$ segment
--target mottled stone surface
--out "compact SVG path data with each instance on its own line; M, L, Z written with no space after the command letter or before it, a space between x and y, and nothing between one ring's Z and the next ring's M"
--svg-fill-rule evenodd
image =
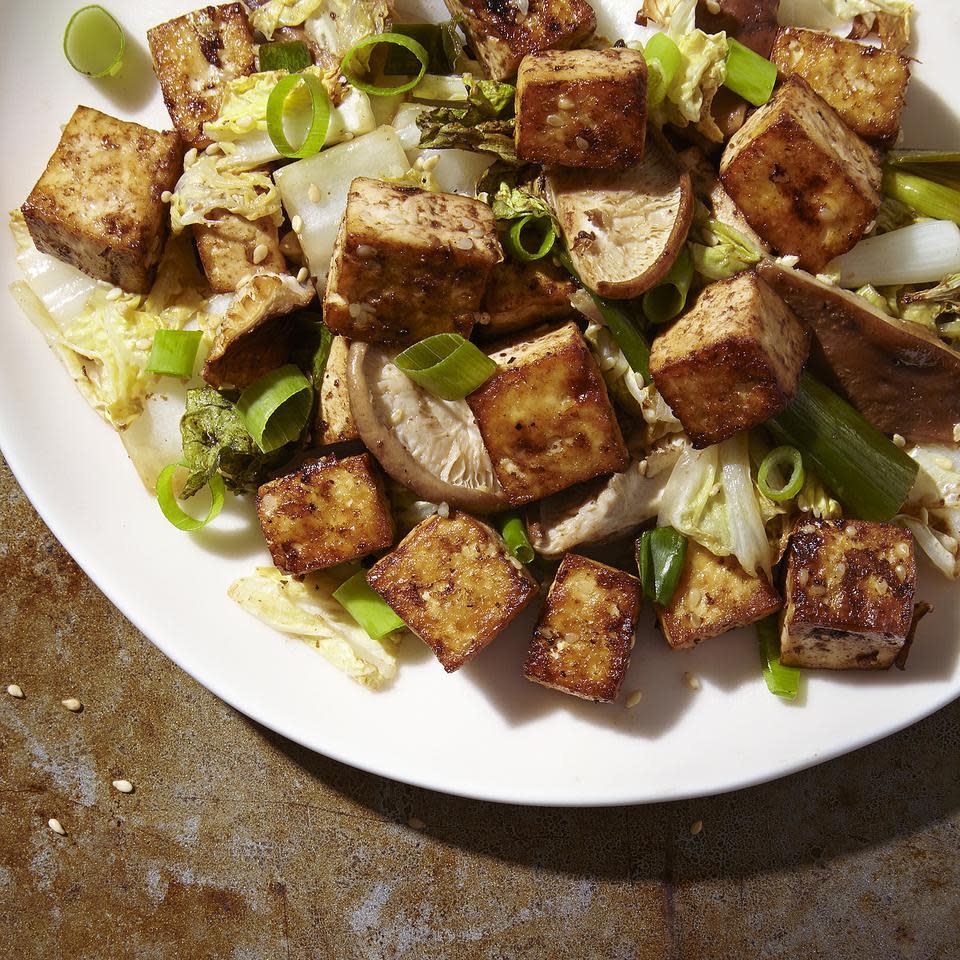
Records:
M776 783L719 798L643 807L596 810L522 809L453 799L378 779L299 749L235 713L165 659L94 588L39 521L5 467L0 472L0 687L19 682L27 696L21 701L0 693L0 958L202 958L206 960L433 958L706 960L755 957L838 960L957 960L960 952L960 703L881 744ZM79 715L66 711L59 702L74 695L86 704ZM129 796L110 787L121 776L137 785ZM63 822L67 836L55 836L45 824L53 815ZM690 824L700 818L704 830L691 837Z

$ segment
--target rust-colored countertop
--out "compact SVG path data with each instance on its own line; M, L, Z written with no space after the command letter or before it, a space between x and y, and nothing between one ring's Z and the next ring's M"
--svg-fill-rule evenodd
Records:
M779 782L718 798L641 807L588 810L525 809L454 799L363 774L292 745L236 713L174 666L123 618L81 572L37 517L4 464L0 470L0 619L0 958L264 960L369 960L377 958L539 960L749 960L753 957L838 960L958 960L960 948L960 702L885 742ZM84 702L78 714L60 705L71 696ZM23 700L2 692L10 682L22 686ZM111 782L131 780L135 791L123 795ZM56 835L46 823L58 817L66 835Z

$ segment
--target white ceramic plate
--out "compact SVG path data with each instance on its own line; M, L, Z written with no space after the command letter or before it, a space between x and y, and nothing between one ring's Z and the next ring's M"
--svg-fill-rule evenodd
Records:
M937 611L925 621L905 674L807 674L805 702L787 705L765 691L752 630L717 638L690 653L670 653L657 633L644 626L624 689L644 691L638 707L590 705L530 684L519 674L531 617L500 638L468 667L448 677L420 643L409 641L398 680L388 691L372 694L341 675L311 649L265 628L226 598L227 585L269 559L249 504L226 511L216 528L191 537L171 528L144 490L116 437L84 403L59 363L5 290L16 274L9 236L3 229L0 261L5 309L0 330L0 444L19 481L55 535L117 606L173 660L233 706L283 735L339 760L379 774L450 793L517 803L590 805L656 801L725 791L774 778L851 750L915 722L960 695L957 629L960 593L925 568L920 595L936 601ZM60 128L78 102L157 126L169 126L145 49L146 27L200 5L189 0L113 3L129 36L127 66L119 81L88 81L69 69L60 50L63 25L80 0L45 0L41 5L0 0L4 28L0 45L3 206L6 211L22 203L55 146ZM960 148L960 120L951 102L960 86L956 39L960 34L960 11L951 0L918 0L919 58L910 92L907 139L914 146ZM694 694L680 682L684 670L699 676L703 688Z

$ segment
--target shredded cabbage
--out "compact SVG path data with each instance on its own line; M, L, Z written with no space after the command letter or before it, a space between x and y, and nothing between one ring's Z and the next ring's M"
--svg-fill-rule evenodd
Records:
M367 35L386 32L389 28L391 8L387 0L270 0L252 11L250 18L253 26L269 40L278 28L302 25L309 38L319 47L339 57L343 56L360 40Z
M315 11L324 4L327 0L268 0L250 13L250 20L253 27L264 35L268 40L272 38L274 32L281 27L299 26Z
M916 446L906 452L921 465L919 472L902 514L896 520L913 533L919 545L942 573L951 579L960 578L960 448L944 445L925 444Z

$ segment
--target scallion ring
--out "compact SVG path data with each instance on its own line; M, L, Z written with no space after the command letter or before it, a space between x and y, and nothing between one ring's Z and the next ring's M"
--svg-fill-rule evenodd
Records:
M552 221L548 218L529 214L511 223L506 235L505 245L514 259L523 262L532 262L543 258L551 251L556 240L556 232ZM534 249L527 248L523 241L523 232L530 227L543 231L539 246Z
M656 107L663 101L679 70L683 57L676 43L667 34L660 32L651 37L643 51L644 57L648 65L648 80L647 101L649 107Z
M497 364L473 344L458 334L442 333L427 338L408 348L398 355L394 361L397 367L412 380L432 394L446 400L459 400L471 393L490 378L496 372Z
M726 87L753 105L761 106L770 99L779 74L776 65L731 37L727 39L728 50L724 83Z
M413 38L399 33L369 35L362 39L349 50L341 62L341 71L348 81L356 88L371 95L386 96L402 93L413 89L420 81L426 73L430 60L429 54L422 44ZM390 44L402 47L411 52L420 63L420 70L414 78L405 83L396 86L382 87L360 79L353 70L352 61L359 51L380 44Z
M365 570L361 570L344 582L333 594L334 598L367 633L373 639L378 640L397 630L405 628L406 624L399 616L368 584Z
M203 335L201 331L192 331L161 329L155 332L150 356L145 370L150 373L189 379L192 375L197 353Z
M517 513L511 513L503 516L500 522L501 535L508 549L513 557L523 564L528 564L532 562L535 555L532 545L529 540L523 519Z
M289 364L268 373L244 390L236 404L236 408L248 431L262 452L269 453L299 438L309 418L313 403L313 392L310 382L296 366Z
M321 81L310 73L299 73L281 78L268 98L266 116L267 130L275 148L282 156L293 159L300 159L312 156L321 150L325 141L329 124L331 107L329 97ZM285 108L289 97L302 82L305 86L311 99L311 114L310 125L300 146L294 147L287 138L284 126Z
M776 448L766 455L760 465L757 478L758 489L766 498L775 502L783 502L794 498L802 489L805 479L805 473L801 453L795 447L784 445ZM787 477L779 487L771 485L770 471ZM785 474L788 467L790 474Z
M100 5L88 5L77 10L71 17L64 32L63 43L64 54L72 67L79 72L94 79L115 75L121 67L125 50L125 38L123 30L117 20Z
M164 468L159 475L156 484L156 493L159 506L167 520L174 526L183 531L192 532L204 527L217 517L224 505L225 493L224 481L219 474L214 474L207 483L211 496L211 503L205 519L198 519L186 513L180 506L173 488L173 481L176 471L186 466L182 463L173 463Z

